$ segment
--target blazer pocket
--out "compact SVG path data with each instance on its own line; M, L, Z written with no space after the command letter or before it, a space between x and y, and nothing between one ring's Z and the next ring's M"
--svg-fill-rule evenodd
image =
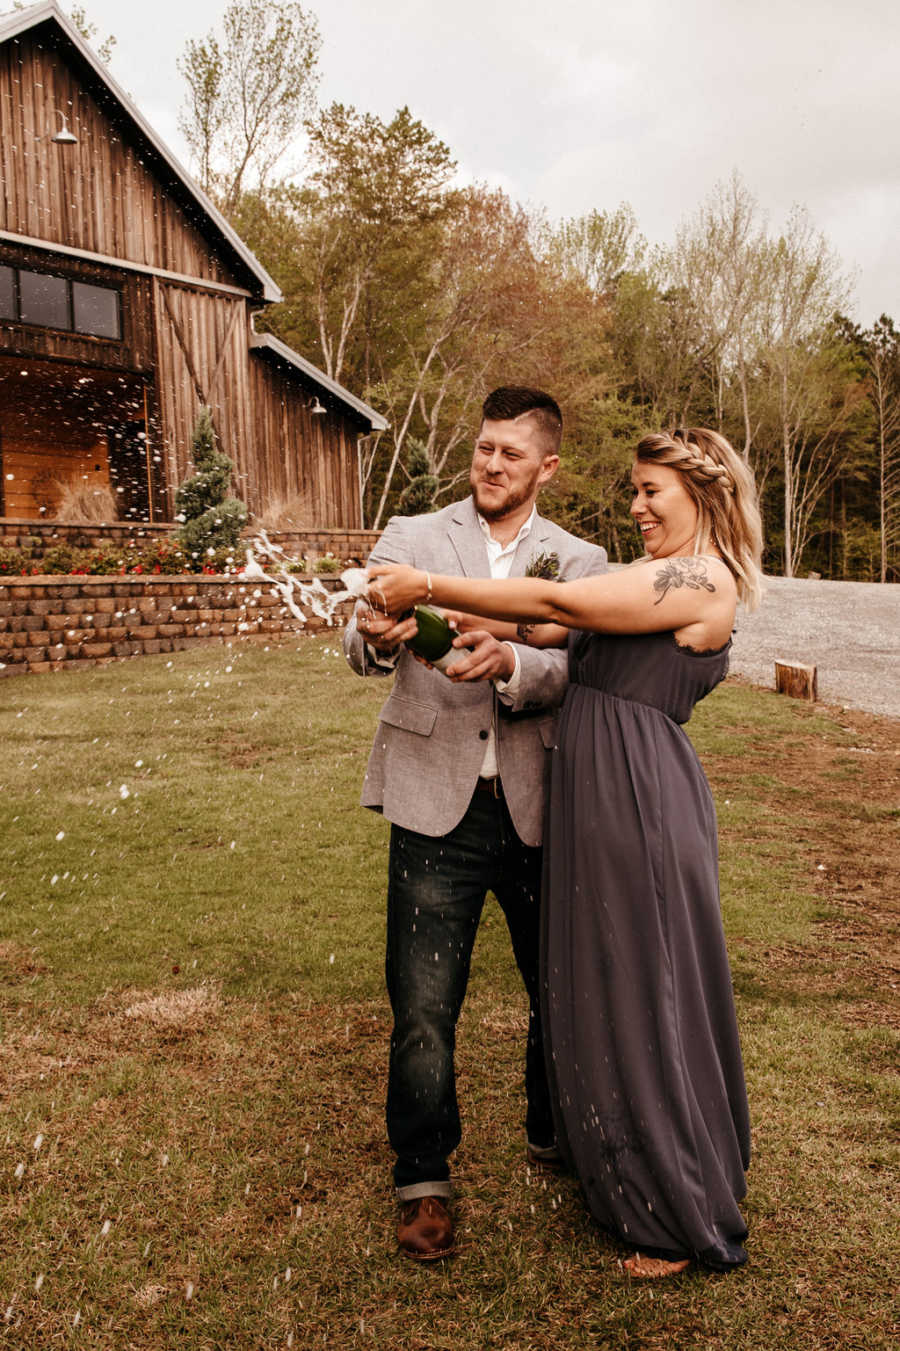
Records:
M555 748L557 743L557 719L555 718L545 718L538 725L538 729L545 749L551 750Z
M381 721L393 727L428 737L434 728L438 709L408 698L393 696L387 701L380 714Z

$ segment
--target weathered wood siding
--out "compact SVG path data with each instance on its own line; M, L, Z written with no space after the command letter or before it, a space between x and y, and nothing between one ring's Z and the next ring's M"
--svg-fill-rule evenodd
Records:
M0 190L0 229L182 274L240 286L249 284L196 227L177 196L177 185L169 184L164 166L150 163L154 156L138 144L136 136L111 96L98 87L87 67L77 71L71 53L60 53L49 29L42 28L13 39L0 48ZM58 145L50 139L60 125L54 109L64 110L78 142L73 145Z
M174 490L189 471L191 436L201 404L209 405L220 447L234 461L236 489L248 505L257 499L259 490L253 431L255 416L249 384L249 313L246 301L154 279L154 312L157 353L157 384L163 445L174 512Z
M309 411L317 393L312 387L304 388L300 378L256 353L250 353L250 367L255 429L254 472L257 500L264 505L299 497L308 509L307 525L319 524L324 528L360 529L361 525L357 472L357 438L366 428L332 408L324 415Z

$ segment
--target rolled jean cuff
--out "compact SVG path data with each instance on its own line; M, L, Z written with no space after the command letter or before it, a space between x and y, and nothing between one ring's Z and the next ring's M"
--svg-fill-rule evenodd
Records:
M440 1181L424 1182L399 1187L395 1188L399 1202L404 1203L428 1196L433 1196L445 1199L450 1198L452 1190L450 1181L445 1179Z

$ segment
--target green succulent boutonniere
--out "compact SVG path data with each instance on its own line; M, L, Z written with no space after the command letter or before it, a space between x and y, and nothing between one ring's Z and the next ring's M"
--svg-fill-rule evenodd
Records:
M526 569L525 576L539 578L547 580L559 580L560 562L557 552L550 553L541 553L533 558Z

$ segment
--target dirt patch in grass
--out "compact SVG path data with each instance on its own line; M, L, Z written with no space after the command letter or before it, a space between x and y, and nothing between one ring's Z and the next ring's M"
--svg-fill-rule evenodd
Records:
M122 1013L123 1018L133 1020L157 1030L168 1031L176 1030L183 1031L193 1030L207 1025L220 1010L221 1000L218 988L207 985L197 987L164 992L159 994L144 993L129 1003Z
M37 960L34 952L20 944L9 940L2 940L0 944L0 971L11 980L22 980L27 977L46 971L46 966Z
M772 946L765 949L766 964L788 990L841 1000L840 1017L852 1025L880 1024L900 1028L900 885L900 722L849 709L816 708L797 731L813 733L774 741L747 727L734 729L746 740L737 778L733 756L703 755L710 783L723 795L740 787L741 776L765 775L767 806L778 815L777 825L809 860L808 885L820 902L813 944ZM824 714L838 724L844 744L835 744L833 726L816 735L816 718ZM874 988L885 996L878 1003L869 997ZM755 831L746 831L744 845L757 838Z

